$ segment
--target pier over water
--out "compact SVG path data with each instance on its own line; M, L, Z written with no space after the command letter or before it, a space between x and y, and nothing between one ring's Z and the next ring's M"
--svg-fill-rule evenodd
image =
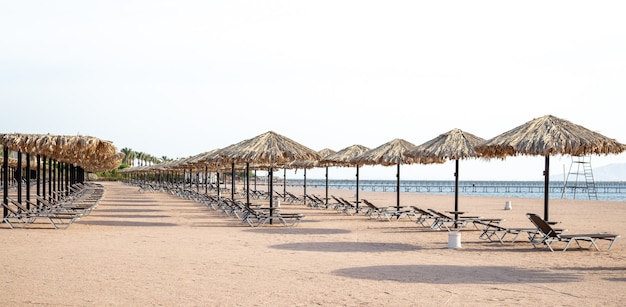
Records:
M482 196L503 196L533 198L544 198L544 181L460 181L459 186L459 194ZM411 180L401 180L400 191L412 193L452 194L456 191L454 181L433 181ZM626 182L600 182L595 183L598 200L626 201ZM589 199L586 187L577 187L569 186L564 192L564 181L550 181L549 192L552 198ZM359 180L359 191L396 192L397 184L396 180ZM356 180L329 180L328 187L333 189L356 190ZM326 181L322 179L307 179L306 184L308 188L326 188ZM292 187L303 186L304 180L287 179L287 186ZM283 181L279 180L275 183L281 185Z

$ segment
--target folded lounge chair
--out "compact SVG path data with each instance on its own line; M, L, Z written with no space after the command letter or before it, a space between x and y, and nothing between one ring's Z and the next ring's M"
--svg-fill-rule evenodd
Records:
M535 247L540 244L544 244L552 251L554 251L553 246L554 242L564 242L565 245L562 251L566 251L573 241L580 248L590 249L592 247L599 251L596 241L601 240L610 241L607 250L610 250L613 246L615 242L620 236L615 234L600 233L588 234L563 234L553 229L550 224L534 213L527 213L527 216L542 234L539 239L531 240L531 244ZM581 246L581 242L585 242L589 244L585 247Z

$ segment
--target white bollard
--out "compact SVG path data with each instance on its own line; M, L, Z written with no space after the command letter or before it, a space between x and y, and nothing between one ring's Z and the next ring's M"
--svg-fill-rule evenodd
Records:
M511 201L506 201L505 203L504 210L511 210L512 208Z
M461 248L461 232L459 231L450 231L448 234L448 248Z

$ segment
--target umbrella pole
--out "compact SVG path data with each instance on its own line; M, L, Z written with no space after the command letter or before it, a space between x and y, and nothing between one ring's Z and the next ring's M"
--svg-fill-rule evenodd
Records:
M235 199L234 195L235 189L235 162L231 163L231 199L233 200Z
M2 170L3 176L2 180L3 184L3 198L2 200L5 205L8 205L8 201L7 199L9 191L8 192L8 188L9 180L8 182L9 170L8 164L9 156L9 151L7 146L3 146L3 163ZM8 214L8 210L5 206L3 209L3 217L6 217ZM49 166L49 169L51 169L51 166Z
M358 214L359 208L359 167L357 164L356 169L356 203L356 211Z
M272 224L273 208L273 172L272 167L271 165L268 172L269 182L269 193L270 197L269 202L269 214L270 218L269 223Z
M248 206L250 205L249 180L250 182L249 173L249 162L246 162L246 205Z
M396 173L397 181L396 193L397 195L397 208L398 212L400 209L400 164L397 164L397 175Z
M286 199L286 168L284 169L283 182L283 200L285 203Z
M546 155L546 168L543 172L544 181L543 188L543 219L547 221L548 221L548 200L550 197L550 156Z
M308 204L307 203L307 199L306 197L307 193L306 188L307 188L306 181L306 168L304 168L304 184L303 188L304 196L304 205Z
M454 208L455 214L455 220L459 219L458 218L458 198L459 178L459 161L457 158L455 161L455 174L454 172L455 180L455 199L454 197L455 204ZM455 222L455 224L455 229L457 226Z
M220 184L220 175L219 166L218 169L216 173L217 187L217 191L218 199L222 200L221 199Z
M329 183L328 174L328 166L326 167L325 178L326 182L325 191L325 206L328 207L328 181Z

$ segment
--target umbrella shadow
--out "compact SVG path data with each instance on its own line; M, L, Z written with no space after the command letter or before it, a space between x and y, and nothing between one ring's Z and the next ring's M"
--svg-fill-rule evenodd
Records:
M387 252L410 251L416 251L422 249L419 247L411 244L397 243L373 242L299 242L295 243L289 243L270 246L273 248L286 250L305 251L334 252Z
M102 213L100 212L119 213L140 213L155 212L159 212L164 210L154 209L138 209L126 208L106 209L102 209L98 208L95 212Z
M591 273L594 275L602 274L603 275L609 275L601 278L608 281L622 282L626 282L626 277L623 276L626 272L626 267L561 267L559 268L555 268L555 270L572 271L577 272L581 272L581 274L587 274Z
M148 199L129 199L128 197L120 198L108 198L107 196L107 202L116 203L116 204L121 202L130 203L157 203L157 201Z
M174 223L152 222L131 221L111 220L82 220L75 222L81 224L103 226L111 226L118 227L122 226L131 227L166 227L179 226Z
M168 218L172 216L166 215L158 215L138 214L131 215L115 214L106 214L102 215L97 215L97 217L108 218Z
M285 234L308 235L313 235L318 234L322 235L331 234L341 234L350 233L350 231L345 229L316 228L293 228L282 227L280 228L259 228L249 229L245 231L260 233L275 234Z
M583 280L578 274L568 273L555 273L547 270L518 268L514 267L498 266L473 266L451 265L382 265L380 266L374 266L347 268L333 271L332 274L338 276L359 279L384 280L408 283L451 284L497 284L530 283L552 283L575 282Z

